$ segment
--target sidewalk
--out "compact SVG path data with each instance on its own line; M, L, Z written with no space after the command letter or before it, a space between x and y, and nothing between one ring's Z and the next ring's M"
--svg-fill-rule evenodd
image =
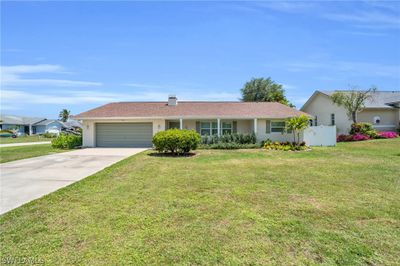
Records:
M34 145L45 144L49 144L52 142L48 141L44 141L40 142L32 142L18 143L4 144L0 144L0 148L4 147L8 147L23 146Z

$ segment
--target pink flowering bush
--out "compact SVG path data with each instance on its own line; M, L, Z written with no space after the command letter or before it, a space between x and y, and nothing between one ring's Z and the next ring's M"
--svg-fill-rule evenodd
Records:
M379 138L386 138L384 139L393 138L397 138L398 136L399 135L395 132L379 132L378 135Z
M337 142L341 142L352 141L353 136L351 135L340 134L342 135L338 135L337 138Z
M352 138L353 141L361 141L370 139L369 136L358 133L356 134L354 134Z

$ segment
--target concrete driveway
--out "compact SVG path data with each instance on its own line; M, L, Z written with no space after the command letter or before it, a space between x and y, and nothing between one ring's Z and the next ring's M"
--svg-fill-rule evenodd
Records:
M141 148L90 148L26 159L0 164L0 182L1 191L0 214L4 213L30 201L57 190L97 172L121 160L130 156L146 150Z

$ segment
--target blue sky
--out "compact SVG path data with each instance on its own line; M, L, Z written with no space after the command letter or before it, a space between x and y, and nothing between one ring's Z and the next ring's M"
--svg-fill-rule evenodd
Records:
M1 2L1 8L1 113L6 114L40 116L55 118L61 108L68 108L75 114L111 101L133 101L166 100L168 94L176 94L180 100L237 100L240 96L240 89L246 81L254 77L269 77L285 86L287 97L299 108L315 89L345 89L355 85L364 88L375 85L382 90L400 90L400 2L379 1L335 2L322 1L250 2L85 2Z

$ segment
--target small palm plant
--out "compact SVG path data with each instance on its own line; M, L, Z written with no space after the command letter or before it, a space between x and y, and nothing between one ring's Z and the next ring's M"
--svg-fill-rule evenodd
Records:
M285 128L286 132L291 131L293 132L294 142L298 144L299 144L300 138L300 133L306 129L309 125L309 117L308 117L304 115L300 115L300 116L293 117L287 120L286 122L286 126ZM297 142L296 139L296 134L297 136Z
M68 119L70 115L70 111L66 109L62 109L59 114L59 117L62 122L66 122Z

